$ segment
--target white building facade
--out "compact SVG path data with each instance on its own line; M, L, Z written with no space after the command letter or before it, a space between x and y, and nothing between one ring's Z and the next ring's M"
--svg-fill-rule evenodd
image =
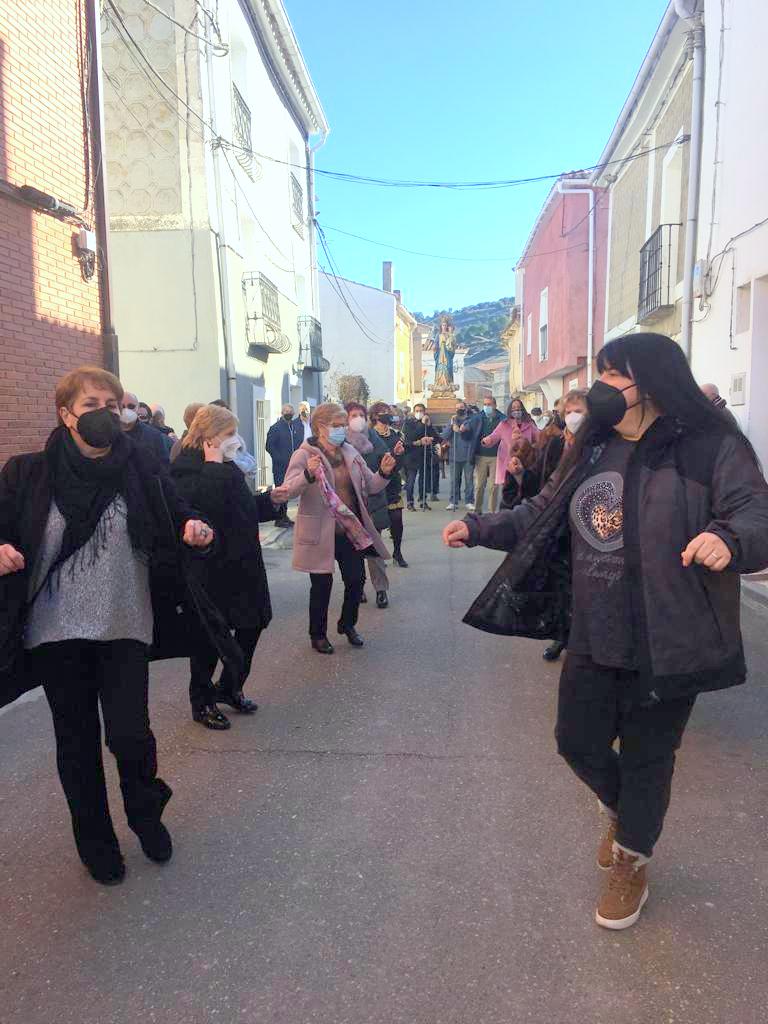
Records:
M768 121L768 78L765 67L764 41L768 38L768 4L761 0L725 0L723 11L719 0L705 0L706 59L703 138L696 283L692 345L692 366L698 381L716 383L754 445L764 465L768 460L768 406L762 391L768 379L768 202L765 186L768 169L768 137L763 127Z
M340 376L359 375L365 378L369 388L371 401L385 401L392 404L396 401L398 370L396 354L396 333L397 299L394 293L327 274L321 271L319 275L320 306L323 325L323 352L331 368L326 380L328 397L334 399L338 397L334 392L335 383Z
M219 0L215 17L205 16L196 0L121 0L120 15L108 4L104 16L105 115L115 322L118 331L121 379L145 401L163 403L170 423L179 430L185 405L224 397L239 417L241 432L260 463L259 484L271 482L270 463L263 450L266 431L285 401L321 400L323 360L313 221L313 153L328 134L328 125L281 0Z

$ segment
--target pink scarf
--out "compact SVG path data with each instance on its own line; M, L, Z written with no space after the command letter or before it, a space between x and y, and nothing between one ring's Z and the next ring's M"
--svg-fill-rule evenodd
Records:
M373 545L373 540L359 519L340 498L336 492L330 485L325 474L325 467L321 464L316 473L317 482L322 496L329 510L337 525L339 525L356 550L362 552Z

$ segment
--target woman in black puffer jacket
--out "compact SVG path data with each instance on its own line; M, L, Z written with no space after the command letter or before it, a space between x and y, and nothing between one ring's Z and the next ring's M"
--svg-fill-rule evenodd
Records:
M219 406L207 405L198 410L171 469L171 474L178 492L215 525L219 547L207 564L207 590L231 629L244 657L243 678L234 679L226 665L216 686L211 679L219 656L205 634L200 632L198 649L191 659L190 698L194 720L211 729L228 729L231 723L215 704L223 703L244 714L256 712L257 705L243 696L243 688L261 632L270 624L272 613L268 584L259 538L259 522L276 520L280 510L271 500L269 493L254 496L248 488L243 474L233 460L240 439L236 436L238 421L230 411Z
M511 552L464 620L479 628L509 635L556 637L570 578L574 601L567 657L561 678L556 732L559 752L601 801L607 825L597 860L608 873L596 914L597 923L613 930L634 925L647 898L646 866L660 833L669 802L675 756L698 693L744 683L746 670L739 620L740 574L768 566L768 489L750 442L700 392L679 346L666 336L634 333L608 343L598 355L599 378L588 395L589 416L557 471L538 496L510 511L448 524L443 537L453 547L481 545Z

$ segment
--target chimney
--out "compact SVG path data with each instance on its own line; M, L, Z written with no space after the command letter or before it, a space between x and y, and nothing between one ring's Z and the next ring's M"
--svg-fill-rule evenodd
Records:
M394 277L393 268L393 263L390 261L383 261L383 290L391 293L393 290Z

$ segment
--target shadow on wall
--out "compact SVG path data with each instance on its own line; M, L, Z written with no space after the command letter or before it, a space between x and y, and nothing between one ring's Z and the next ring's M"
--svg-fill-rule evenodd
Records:
M41 449L56 423L53 398L56 383L65 372L84 362L103 362L101 334L70 326L40 312L39 297L44 288L50 304L61 303L62 319L67 315L69 299L64 268L70 265L72 274L80 275L79 265L72 252L73 228L10 198L0 195L0 406L0 466L17 453ZM8 123L10 104L5 95L7 44L0 38L0 180L16 185L30 184L46 191L51 187L40 182L10 178L14 173L10 150L13 137ZM89 287L99 287L95 277Z

